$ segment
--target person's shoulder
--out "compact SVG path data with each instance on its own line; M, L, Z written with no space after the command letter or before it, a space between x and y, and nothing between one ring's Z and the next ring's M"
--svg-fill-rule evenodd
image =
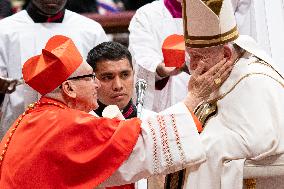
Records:
M17 32L22 29L28 28L27 27L28 25L34 23L28 15L26 11L24 10L5 18L1 20L0 21L0 34L9 35L12 33Z
M143 14L157 16L159 15L162 16L165 9L165 5L164 5L163 1L159 0L160 1L155 1L151 3L149 3L141 7L136 11L136 15L140 15Z
M241 94L251 96L261 94L267 94L272 93L279 90L284 84L284 80L281 76L273 66L273 65L260 59L252 54L247 52L242 58L238 60L233 69L231 73L229 78L225 81L221 88L221 92L225 94L230 91L234 92L235 90L243 92ZM239 96L234 96L237 98Z
M70 10L66 10L65 13L65 17L67 19L63 22L68 23L75 24L73 25L77 27L81 27L95 28L101 28L102 26L97 22L96 21L79 14L71 11Z
M68 126L68 125L76 123L78 125L86 125L96 123L98 118L95 116L86 112L80 110L68 108L66 109L61 109L55 113L57 116L61 118L61 120L60 122L64 123L64 125Z
M3 28L1 28L5 25L9 26L13 26L13 24L21 24L19 23L23 24L27 23L29 21L27 12L24 10L21 11L10 16L0 20L1 29L5 29Z
M69 108L65 109L62 109L62 112L63 114L68 113L70 117L70 119L75 118L73 119L78 119L75 117L94 117L93 115L80 110Z

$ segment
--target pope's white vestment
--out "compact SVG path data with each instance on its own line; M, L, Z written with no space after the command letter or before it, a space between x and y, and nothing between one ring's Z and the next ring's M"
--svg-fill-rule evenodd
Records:
M85 59L88 52L95 46L102 42L107 41L106 35L101 26L97 22L70 11L66 10L64 18L62 23L35 23L24 9L18 13L4 19L0 21L0 75L6 77L20 79L22 76L22 65L27 59L38 54L40 54L46 43L49 38L57 34L61 34L71 38ZM2 115L0 127L0 139L2 137L13 122L20 114L24 112L25 107L38 99L38 95L31 89L27 86L18 86L16 91L10 95L6 95L2 107Z
M173 18L169 11L165 6L163 0L158 0L139 8L131 21L129 28L130 33L129 38L129 48L132 54L135 68L135 78L142 78L146 80L148 84L144 106L147 109L158 112L182 100L187 94L187 86L189 78L189 75L185 73L181 73L175 76L171 76L165 87L160 91L155 89L155 85L156 69L158 64L163 62L162 47L163 42L168 35L177 34L183 35L183 22L182 18Z
M218 110L216 115L209 118L201 135L201 139L206 150L207 161L198 166L187 169L187 175L184 188L189 189L226 189L230 188L235 189L241 189L242 187L244 161L247 159L259 160L272 155L284 153L284 80L282 76L277 73L272 62L268 62L269 58L265 55L259 57L264 57L264 62L251 53L246 52L236 63L229 77L220 88L220 98L217 102ZM247 40L243 40L242 45L251 44ZM250 48L253 52L257 48Z

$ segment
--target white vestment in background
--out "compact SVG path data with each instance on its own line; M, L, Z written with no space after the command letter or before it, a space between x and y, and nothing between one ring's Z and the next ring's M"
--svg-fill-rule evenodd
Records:
M135 71L135 79L142 78L147 81L148 85L145 95L146 96L144 104L144 108L158 112L166 108L183 100L187 93L187 86L189 78L189 75L185 73L181 73L176 76L171 76L165 87L160 91L155 89L155 83L156 69L158 64L163 62L162 45L166 37L173 34L178 34L183 35L183 20L180 18L173 18L169 11L165 6L163 0L158 0L139 8L131 21L129 28L130 33L129 38L129 48L132 54Z
M265 51L272 57L274 61L280 69L283 74L284 72L284 57L283 53L284 35L284 0L232 0L233 7L235 8L235 15L237 23L240 33L245 35L249 35L254 38Z
M212 116L208 121L205 128L200 136L206 149L207 161L198 166L187 169L187 175L184 188L189 189L242 189L244 159L249 159L258 160L272 155L284 153L284 79L268 64L263 61L259 61L256 57L247 52L242 58L237 61L229 77L220 88L220 94L226 95L217 102L218 108L217 116ZM245 39L240 44L251 47L253 43ZM255 48L248 48L255 51L262 52ZM267 63L266 55L261 55Z
M28 58L40 54L49 38L58 34L66 35L72 39L84 58L86 58L88 52L95 46L107 40L106 34L98 23L92 20L70 11L66 10L64 18L62 23L35 23L27 13L26 10L20 12L0 21L0 76L19 79L22 78L22 66ZM27 86L18 86L15 92L9 95L6 95L2 106L2 115L0 127L0 138L2 138L5 133L17 117L24 112L25 107L37 100L39 96L32 89Z

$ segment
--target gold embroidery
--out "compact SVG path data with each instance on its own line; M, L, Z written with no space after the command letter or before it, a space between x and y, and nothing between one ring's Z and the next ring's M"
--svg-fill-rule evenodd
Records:
M162 143L162 147L165 159L168 169L173 166L173 160L171 155L169 146L168 141L168 136L167 134L165 121L163 116L160 115L158 116L157 117L160 128L161 137Z
M236 35L237 37L239 33L237 29L237 26L234 27L234 28L227 32L219 35L209 36L187 36L186 43L189 44L206 44L217 43L221 42L226 41L235 37Z
M217 115L218 112L217 101L211 101L209 102L205 102L198 106L194 112L194 113L203 126L205 126L206 122L212 117L216 115Z
M269 77L277 82L283 87L284 87L284 83L283 83L280 81L265 73L257 72L259 73L255 72L257 73L250 73L246 75L239 79L235 85L227 92L221 95L219 96L221 97L216 98L215 101L221 100L222 99L232 91L242 80L250 76L255 75L263 75Z
M201 1L205 3L203 4L206 4L215 14L219 16L220 14L223 2L223 0L203 0Z
M25 116L25 115L29 114L30 110L34 109L36 106L47 105L52 105L65 109L65 107L57 103L53 102L37 102L29 105L27 110L21 115L17 121L15 126L11 131L7 139L1 154L0 157L0 170L2 167L3 161L7 151L8 147L15 132L20 124L22 120ZM1 176L1 171L0 174Z
M186 36L186 45L195 48L199 48L204 47L210 45L217 45L224 44L237 38L239 35L236 25L233 29L225 33L219 35L211 36Z
M158 154L157 139L155 131L152 125L151 121L148 121L148 123L152 137L153 141L153 165L154 171L153 169L154 174L158 174L159 168L159 161Z
M247 65L256 64L261 64L271 68L273 70L283 79L284 79L284 77L271 65L263 60L262 60L255 56L255 58L259 59L258 60L250 63Z
M165 181L165 185L164 189L182 189L185 177L186 170L184 169L179 171L178 171L167 175Z
M187 28L188 30L187 26L188 24L186 12L186 2L187 4L186 0L183 0L182 7L183 22L184 33L185 39L188 39L189 38L189 34Z
M256 179L244 179L245 185L247 189L256 189Z

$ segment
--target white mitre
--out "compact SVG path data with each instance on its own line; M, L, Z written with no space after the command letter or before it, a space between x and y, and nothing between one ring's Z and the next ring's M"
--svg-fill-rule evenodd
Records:
M183 9L184 31L185 41L186 47L193 48L203 48L221 45L231 42L233 42L242 48L258 57L263 60L271 63L272 61L271 57L265 53L255 41L255 40L248 36L241 35L239 36L231 0L183 0Z
M199 48L217 46L223 44L225 44L234 40L239 36L234 15L231 0L183 0L183 12L185 35L186 47Z

